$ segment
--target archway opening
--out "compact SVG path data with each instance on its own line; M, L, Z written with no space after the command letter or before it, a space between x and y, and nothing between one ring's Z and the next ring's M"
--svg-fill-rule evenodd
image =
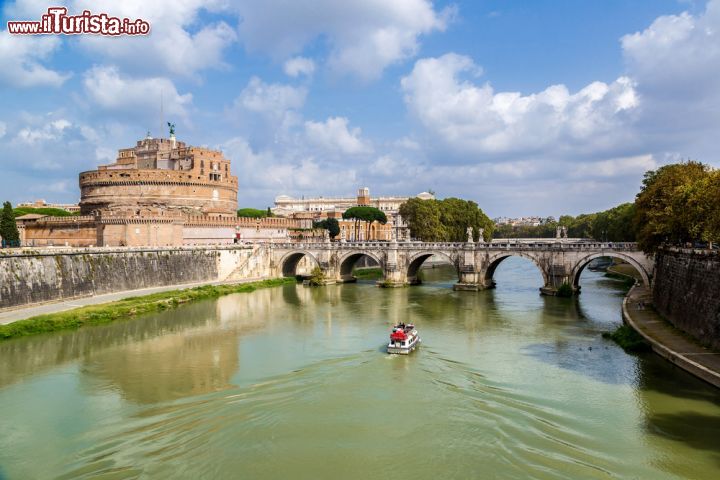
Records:
M636 260L631 257L615 254L597 254L586 257L578 263L573 274L573 287L579 291L582 285L581 278L584 272L588 272L586 276L590 282L597 283L598 279L615 280L624 282L629 286L637 282L645 285L649 285L650 281L647 271Z
M289 277L308 276L315 267L319 266L317 260L311 255L304 252L295 252L285 257L281 267L282 275L285 277Z
M412 259L408 267L407 276L407 282L411 285L417 285L422 284L424 275L422 271L423 268L433 268L439 266L452 266L458 281L459 279L459 273L456 265L450 258L443 254L423 253Z
M349 255L343 259L340 265L340 276L342 281L346 283L356 281L358 276L376 276L377 270L382 268L377 259L370 255L358 252Z
M538 264L532 259L521 255L513 254L508 254L492 259L485 273L485 285L489 288L496 288L498 281L505 288L534 290L536 292L538 288L542 287L547 284L546 274Z

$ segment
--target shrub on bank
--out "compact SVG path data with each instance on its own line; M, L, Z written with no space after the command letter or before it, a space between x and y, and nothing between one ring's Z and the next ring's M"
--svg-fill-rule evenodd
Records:
M565 282L558 288L556 295L556 296L560 297L569 298L573 296L574 292L572 287L569 283Z
M649 351L651 350L651 346L640 334L627 324L622 324L613 332L605 332L602 334L603 338L612 340L627 352L634 353Z

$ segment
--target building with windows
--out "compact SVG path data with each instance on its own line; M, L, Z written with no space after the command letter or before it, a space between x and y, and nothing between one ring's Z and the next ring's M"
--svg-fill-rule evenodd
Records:
M356 197L319 197L298 199L283 195L276 197L275 206L271 211L276 215L285 217L305 220L310 217L315 221L331 218L337 218L341 230L340 238L349 241L390 241L394 235L398 240L409 239L409 232L405 223L399 214L400 206L411 197L389 196L371 197L369 187L363 187L358 189ZM388 223L384 225L374 222L370 226L363 222L356 223L352 220L343 220L342 215L347 209L356 206L371 206L377 208L385 213L388 219ZM435 198L433 194L428 192L422 192L415 197L426 200Z
M396 214L401 204L411 197L390 196L371 197L368 187L359 188L356 197L317 197L307 198L303 197L299 199L285 195L281 195L275 198L275 205L271 212L279 216L290 216L297 212L342 212L351 207L360 205L365 206L371 206L379 209L387 214ZM416 196L422 199L435 199L434 194L423 192Z

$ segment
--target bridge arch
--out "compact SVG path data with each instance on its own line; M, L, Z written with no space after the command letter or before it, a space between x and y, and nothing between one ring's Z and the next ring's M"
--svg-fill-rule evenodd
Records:
M355 265L360 258L364 256L372 258L382 269L383 265L382 257L371 251L351 251L340 258L338 262L339 268L339 273L342 280L352 280L353 277L352 273Z
M493 279L495 271L502 261L512 256L521 257L530 260L537 267L543 278L544 285L550 285L550 279L546 270L535 257L524 252L512 251L504 252L493 254L488 260L485 272L485 285L494 287L495 283Z
M415 254L408 259L406 277L409 284L421 284L418 274L423 263L429 258L435 255L445 258L449 263L453 265L459 278L458 260L447 253L439 251L432 251L428 252L421 252Z
M306 256L312 260L316 266L320 266L320 264L316 257L311 253L307 251L294 251L286 254L282 257L279 263L281 274L285 277L294 277L297 273L297 267L301 260Z
M573 288L578 288L579 286L580 277L583 271L592 260L603 257L618 258L627 262L637 270L641 277L644 285L650 286L650 275L642 264L630 255L620 252L612 251L610 252L600 252L587 255L579 260L573 269L571 276Z

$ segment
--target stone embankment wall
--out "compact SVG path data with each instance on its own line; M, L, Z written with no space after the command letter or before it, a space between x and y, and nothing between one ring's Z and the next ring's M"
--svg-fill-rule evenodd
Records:
M657 311L678 328L686 332L706 345L720 350L720 252L679 249L668 249L656 254L656 260L653 291L653 301Z
M24 249L20 251L0 251L0 309L13 308L27 305L143 288L203 282L227 281L266 277L269 273L269 264L264 247L212 247L136 248L38 249Z

